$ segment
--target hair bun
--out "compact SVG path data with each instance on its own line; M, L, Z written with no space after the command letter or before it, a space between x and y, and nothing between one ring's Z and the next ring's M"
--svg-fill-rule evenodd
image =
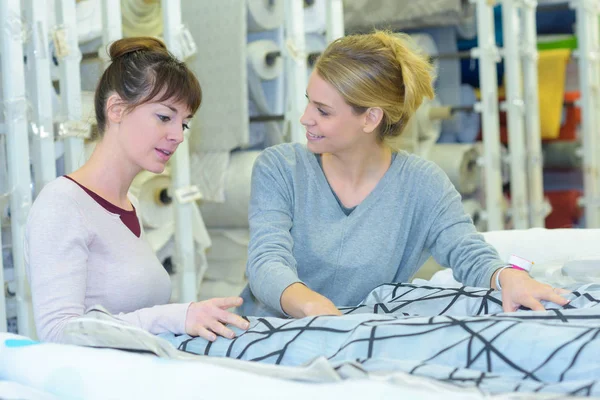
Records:
M165 44L161 41L153 37L134 37L130 38L120 39L112 43L109 50L109 54L112 61L131 53L138 51L144 51L162 53L168 56L168 51Z

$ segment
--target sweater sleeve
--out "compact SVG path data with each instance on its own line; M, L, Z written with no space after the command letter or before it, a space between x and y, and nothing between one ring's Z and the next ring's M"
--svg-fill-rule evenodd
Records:
M59 343L62 339L62 332L69 321L84 315L87 284L87 263L90 241L93 239L85 226L85 218L76 202L63 193L42 193L32 208L29 215L24 238L25 261L32 294L34 317L39 340ZM119 319L156 334L166 332L185 333L185 319L189 304L167 304L115 315Z
M186 334L185 325L188 309L191 303L178 303L172 304L157 305L152 307L144 308L128 313L120 313L114 316L123 321L145 330L153 334L159 334L169 332L176 334Z
M492 276L495 270L507 264L499 258L497 252L476 229L470 217L465 212L461 201L461 197L445 173L434 164L430 163L428 170L429 177L431 184L431 192L427 193L430 213L430 227L426 244L434 258L440 265L451 268L455 279L468 286L481 287L490 287Z
M255 297L267 306L285 315L281 305L281 296L284 290L294 283L301 282L297 273L296 261L292 252L294 244L291 232L293 221L293 187L289 173L277 158L275 152L268 149L257 158L253 168L249 212L250 237L247 268L247 275L250 288Z

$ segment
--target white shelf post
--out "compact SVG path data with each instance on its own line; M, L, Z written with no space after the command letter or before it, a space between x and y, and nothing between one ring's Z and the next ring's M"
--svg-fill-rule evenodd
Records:
M33 117L30 125L31 135L31 156L33 167L35 195L39 193L45 185L56 178L56 162L54 146L54 134L52 109L52 85L50 69L50 60L48 48L47 5L47 0L27 0L25 4L26 16L31 32L30 38L26 46L27 62L26 72L27 76L27 91L32 105Z
M506 76L506 102L509 152L510 162L510 185L512 216L513 225L517 229L525 229L529 227L526 153L524 129L524 106L522 84L522 75L520 43L521 38L520 31L521 27L518 0L502 0L502 7L504 48L504 61Z
M523 42L522 55L524 83L525 111L527 161L527 180L529 204L530 227L545 227L546 206L544 202L543 179L543 164L542 159L539 102L538 83L538 60L536 14L537 0L523 0L522 17L522 38Z
M500 59L499 52L495 42L495 34L493 14L494 1L484 0L470 0L476 2L477 18L478 47L472 50L472 57L479 58L479 78L481 89L481 102L477 107L482 115L482 123L484 150L485 188L485 217L487 221L488 230L500 230L504 229L502 205L502 187L501 172L499 123L498 106L498 89L496 67Z
M343 4L342 0L327 0L326 7L326 39L328 44L335 40L339 38L344 36L345 32L344 25Z
M189 142L187 138L179 146L172 159L172 180L174 196L175 226L175 253L173 259L180 282L179 302L198 301L198 277L195 260L195 246L192 226L194 201L177 195L179 193L184 192L190 188L190 175ZM163 36L168 49L179 59L183 59L183 52L181 38L182 31L181 12L181 4L179 0L161 0L163 14L164 28Z
M598 0L576 0L569 3L576 11L576 28L578 43L577 55L578 59L581 96L582 127L583 169L584 196L583 203L585 212L586 228L600 228L600 185L598 144L600 103L599 94L600 86L599 71L599 51Z
M285 53L286 64L289 78L287 86L288 90L288 105L286 113L286 121L289 125L291 134L291 142L306 143L305 130L299 121L304 111L306 101L305 97L307 81L307 58L305 42L303 0L286 0L284 4L285 8L285 39L286 49Z
M82 56L79 48L76 18L76 7L75 0L56 0L56 28L54 32L54 39L56 55L59 62L60 77L59 79L61 106L61 113L65 119L64 123L65 129L64 145L65 151L64 157L65 165L65 173L69 173L79 168L85 160L83 139L75 136L75 132L66 127L74 123L79 123L81 119L82 108L81 103L81 88L80 65Z
M34 336L34 325L32 319L31 295L25 274L25 270L23 240L27 216L31 205L31 187L27 117L26 111L27 105L25 94L25 81L21 10L20 0L2 0L0 4L0 19L3 25L1 32L1 44L2 86L4 102L3 107L7 137L8 182L10 193L11 227L14 273L16 285L16 293L18 328L18 333L27 336Z

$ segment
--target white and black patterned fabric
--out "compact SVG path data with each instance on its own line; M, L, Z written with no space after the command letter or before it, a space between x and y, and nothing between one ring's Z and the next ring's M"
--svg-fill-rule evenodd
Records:
M247 332L238 331L235 339L218 338L214 343L184 335L159 335L179 349L190 353L288 366L307 365L323 355L343 379L377 376L402 372L447 382L466 387L476 387L487 393L520 392L547 392L600 397L600 285L588 284L567 295L571 302L563 308L548 302L544 313L522 310L512 313L502 313L500 292L478 288L447 288L409 284L386 284L375 289L360 306L341 308L345 315L340 317L326 316L293 319L247 317L251 324Z

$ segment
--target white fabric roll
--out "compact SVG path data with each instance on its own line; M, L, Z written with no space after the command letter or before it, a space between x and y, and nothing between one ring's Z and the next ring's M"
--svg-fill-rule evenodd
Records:
M320 33L309 33L305 35L305 47L307 56L313 53L319 53L319 54L323 53L327 46L327 41L325 35ZM309 77L312 72L314 68L307 64L307 77Z
M279 115L284 113L284 80L283 67L284 61L282 56L277 57L270 67L266 62L266 55L271 51L280 51L283 40L283 33L281 28L276 30L256 33L248 35L249 43L247 47L248 59L248 77L247 81L249 93L249 108L250 116L263 115ZM281 143L283 139L282 124L275 121L260 123L252 123L249 128L250 134L249 147L263 148Z
M326 30L326 0L315 0L312 5L304 7L304 29L306 33L324 33Z
M249 128L247 66L247 30L244 22L248 5L243 0L220 0L216 1L181 1L182 21L198 44L196 55L186 60L187 65L195 74L201 83L204 101L197 113L193 123L190 127L189 137L190 149L194 152L210 152L229 151L233 149L247 146L249 142Z
M160 1L150 2L143 0L121 0L122 30L124 37L147 36L160 36L163 32L163 16Z
M213 229L208 231L212 242L212 246L206 253L208 268L205 274L205 279L224 281L235 284L242 284L246 281L245 273L249 240L249 229Z
M410 36L414 42L414 43L422 53L431 56L437 56L439 54L437 46L432 36L424 33L418 34L411 34ZM434 68L436 78L439 73L439 60L437 58L434 58L432 63Z
M102 36L102 7L101 0L85 0L83 1L78 1L75 6L78 41L81 44L85 43ZM48 15L48 28L51 32L56 26L57 17L56 14L56 2L60 0L49 0L46 6L46 8Z
M221 203L225 201L225 180L226 172L229 166L230 155L229 151L221 151L219 152L209 152L193 153L190 158L190 179L192 184L198 186L204 201L211 202L219 202Z
M283 69L283 59L281 55L274 58L270 66L267 62L267 55L270 53L281 52L281 50L275 42L270 40L258 40L248 43L247 49L248 63L250 69L262 80L271 80L281 76Z
M260 153L259 151L242 151L232 153L230 159L230 163L225 176L225 199L224 203L204 202L201 205L200 210L204 218L204 222L208 228L248 228L248 205L250 197L251 176L253 164Z
M274 29L282 25L284 16L284 7L283 0L247 0L248 11L247 12L247 27L249 32L257 32Z
M459 192L464 195L473 193L478 187L480 183L480 167L477 161L480 155L476 148L471 144L444 143L432 146L430 153L430 159L441 167L446 173Z
M164 194L170 189L171 183L171 178L168 173L156 174L146 171L144 171L137 175L133 182L130 189L131 194L136 197L139 202L139 208L138 212L142 220L144 227L151 228L159 228L173 222L173 217L174 213L171 202L165 201ZM163 193L163 200L161 200L161 193Z
M441 134L442 128L441 120L431 118L431 109L441 106L437 99L432 100L424 99L423 103L416 112L415 115L416 128L418 144L418 154L428 159L432 147L434 146Z

